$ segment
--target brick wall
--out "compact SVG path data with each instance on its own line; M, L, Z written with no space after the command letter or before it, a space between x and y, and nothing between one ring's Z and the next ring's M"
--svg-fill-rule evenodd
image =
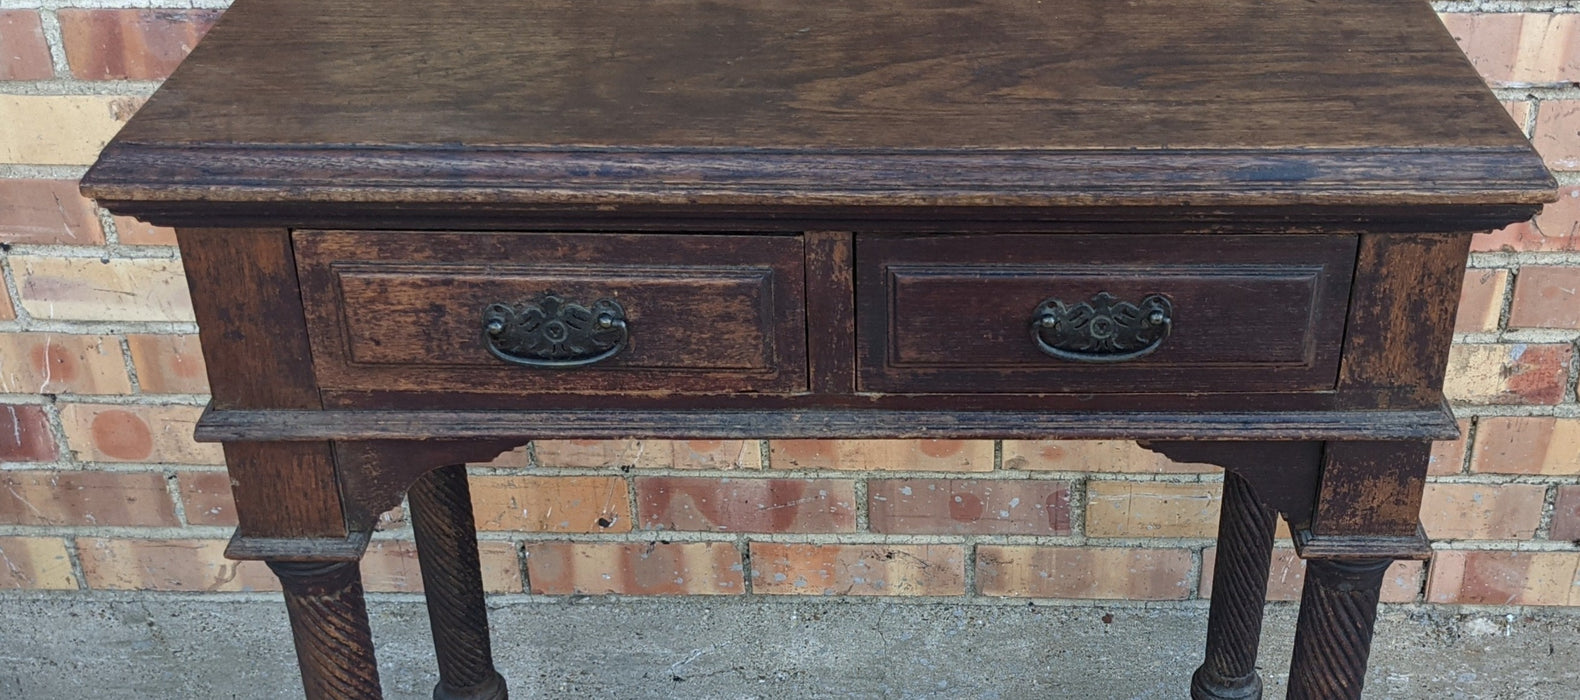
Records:
M990 441L696 441L688 442L538 442L473 470L487 587L498 592L735 595L862 595L1185 601L1209 596L1220 472L1210 467L1173 463L1126 443ZM205 374L171 231L112 216L77 195L74 182L98 150L216 19L223 0L160 8L167 0L0 0L0 337L0 589L239 591L276 587L262 565L227 563L220 553L235 517L217 447L188 439L206 392ZM1563 200L1532 221L1477 237L1465 288L1449 385L1467 437L1437 448L1423 517L1439 551L1430 565L1400 563L1391 571L1385 601L1491 605L1580 605L1580 407L1576 395L1580 298L1580 14L1551 13L1549 1L1440 4L1445 22L1564 182ZM409 531L398 510L388 515L364 565L370 589L406 592L420 587ZM1273 570L1273 597L1296 598L1302 569L1284 539Z

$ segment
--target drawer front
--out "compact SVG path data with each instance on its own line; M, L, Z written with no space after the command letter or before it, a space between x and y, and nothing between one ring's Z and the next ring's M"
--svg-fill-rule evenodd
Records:
M319 386L324 391L549 394L796 392L806 390L803 249L800 237L778 236L297 231L294 238Z
M1269 236L888 236L873 234L856 238L859 376L864 391L910 393L1104 393L1317 391L1335 388L1349 287L1356 253L1355 237Z

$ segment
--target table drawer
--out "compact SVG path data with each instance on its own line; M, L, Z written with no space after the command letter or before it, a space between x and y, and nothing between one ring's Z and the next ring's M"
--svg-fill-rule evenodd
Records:
M1355 237L1275 235L1261 236L900 236L865 234L856 238L859 383L865 392L1098 393L1314 391L1334 389L1356 247Z
M316 371L322 391L481 393L485 394L794 392L806 389L803 248L800 237L781 236L296 231L294 241Z

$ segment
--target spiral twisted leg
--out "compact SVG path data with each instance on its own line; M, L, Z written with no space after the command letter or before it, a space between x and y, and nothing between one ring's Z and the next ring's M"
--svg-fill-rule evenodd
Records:
M356 561L312 562L268 561L268 565L281 582L291 626L306 698L310 700L375 700L382 697L358 565Z
M507 696L506 684L493 665L473 514L465 469L463 465L445 466L423 476L408 492L412 521L440 674L433 696L437 700L504 700Z
M1205 660L1192 677L1191 694L1194 700L1237 700L1262 697L1262 685L1256 666L1277 513L1259 502L1247 481L1233 472L1226 472L1222 503Z
M1354 560L1309 560L1299 614L1288 696L1289 700L1358 700L1361 696L1382 582L1391 559L1358 559Z

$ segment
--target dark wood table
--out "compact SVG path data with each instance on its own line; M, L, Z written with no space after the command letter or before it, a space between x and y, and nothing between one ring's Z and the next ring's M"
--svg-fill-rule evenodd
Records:
M1206 658L1190 685L1195 698L1259 697L1255 658L1276 516L1288 519L1307 569L1289 697L1358 698L1384 569L1392 559L1430 555L1417 516L1430 443L1457 434L1440 390L1470 234L1530 217L1555 191L1548 173L1423 0L1060 0L742 0L480 1L239 0L84 178L84 191L114 212L177 228L214 393L198 439L223 442L241 521L227 555L266 561L282 581L308 696L372 698L380 693L357 565L378 515L408 494L442 677L436 698L505 697L493 666L463 465L538 438L1047 438L1136 440L1165 455L1227 468Z

